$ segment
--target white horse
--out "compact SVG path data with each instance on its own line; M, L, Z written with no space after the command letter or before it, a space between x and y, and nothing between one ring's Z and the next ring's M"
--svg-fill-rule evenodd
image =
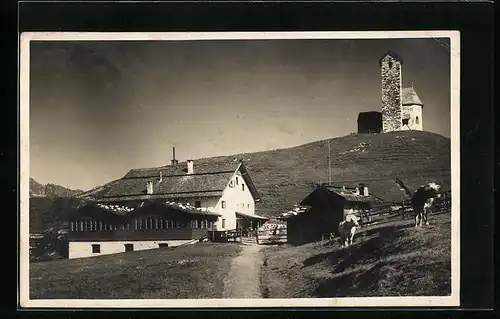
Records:
M358 228L361 227L359 223L360 217L357 216L350 212L345 216L345 219L339 223L338 231L341 241L342 247L346 247L352 244L355 233Z

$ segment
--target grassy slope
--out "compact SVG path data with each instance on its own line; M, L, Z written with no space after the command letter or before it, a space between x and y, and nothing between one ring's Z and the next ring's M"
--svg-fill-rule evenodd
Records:
M30 264L30 298L35 299L51 299L56 298L72 299L76 298L91 299L109 299L118 298L123 299L164 298L168 299L181 298L222 298L223 281L229 270L231 258L240 251L241 246L233 244L224 244L201 243L177 248L166 248L79 259L51 261Z
M356 236L354 245L343 251L338 242L314 243L295 247L285 246L268 248L264 251L266 260L263 267L261 281L264 297L271 298L343 297L398 296L420 296L449 295L451 291L451 227L449 214L435 215L430 219L431 225L421 229L415 229L410 221L401 221L365 229Z
M441 183L447 189L450 184L450 139L433 133L418 131L405 131L380 134L355 134L331 139L331 168L332 184L351 186L365 180L372 193L386 200L402 200L406 197L391 179L398 175L409 187L415 188L426 182L433 181ZM231 161L234 155L244 161L258 190L262 196L262 201L255 207L260 215L275 216L291 208L311 192L315 183L328 181L328 146L327 141L317 141L291 148L200 159L201 162L210 162ZM363 143L367 143L364 148L357 147Z

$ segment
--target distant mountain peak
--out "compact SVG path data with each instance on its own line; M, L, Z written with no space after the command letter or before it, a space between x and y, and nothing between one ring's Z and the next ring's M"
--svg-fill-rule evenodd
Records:
M82 190L74 190L52 183L42 184L36 181L34 178L30 177L30 182L29 189L30 197L72 197L77 194L82 192Z

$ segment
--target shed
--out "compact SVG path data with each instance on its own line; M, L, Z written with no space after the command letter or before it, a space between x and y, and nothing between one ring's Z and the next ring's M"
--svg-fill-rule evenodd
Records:
M359 113L357 121L358 127L358 133L362 134L371 133L380 133L382 129L382 113L377 111L371 111L367 112L363 112Z
M300 202L300 207L284 214L283 218L287 220L287 243L294 245L300 245L321 240L323 235L333 233L337 234L339 224L344 218L345 214L349 211L354 212L358 212L371 209L372 205L379 200L368 193L368 188L361 184L353 189L347 189L344 187L323 186L316 189Z

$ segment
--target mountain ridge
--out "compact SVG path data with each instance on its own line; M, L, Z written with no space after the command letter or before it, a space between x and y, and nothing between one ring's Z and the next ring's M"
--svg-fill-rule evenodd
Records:
M38 182L34 178L30 177L29 182L29 191L30 197L47 197L51 198L64 197L72 197L84 191L78 189L74 190L57 184L51 183L43 184Z

